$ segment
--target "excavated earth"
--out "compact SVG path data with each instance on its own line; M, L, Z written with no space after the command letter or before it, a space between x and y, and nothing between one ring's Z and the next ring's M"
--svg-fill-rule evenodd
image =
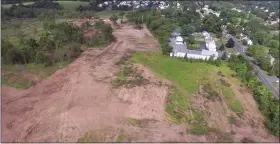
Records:
M106 141L116 142L119 135L124 135L129 141L150 142L202 142L215 141L215 136L209 135L198 136L192 135L186 131L187 126L171 124L167 123L167 115L165 111L165 101L168 94L168 88L173 84L169 81L160 79L144 66L137 64L133 65L140 70L143 77L148 80L147 84L131 87L122 86L115 89L111 83L116 77L121 68L119 63L123 57L130 54L131 51L148 51L159 50L158 44L146 27L141 30L134 29L131 25L126 24L113 31L117 40L105 48L101 49L87 48L80 57L66 67L59 70L47 78L39 81L36 85L28 89L22 90L18 90L10 87L2 86L2 142L76 142L87 133L92 133L100 137L106 137ZM268 134L263 128L255 129L261 131L252 131L248 125L245 125L243 130L242 127L235 127L236 131L236 141L240 141L245 136L256 141L270 142L278 140ZM239 95L248 96L246 99L248 105L252 105L251 112L257 113L257 120L263 121L261 115L252 99L252 96L247 93ZM140 124L136 126L126 122L130 118L141 120Z

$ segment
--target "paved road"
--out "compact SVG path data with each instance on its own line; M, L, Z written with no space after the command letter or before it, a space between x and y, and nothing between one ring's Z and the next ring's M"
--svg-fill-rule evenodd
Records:
M260 66L258 66L252 62L252 58L248 57L244 52L245 52L246 47L239 43L238 42L235 38L235 37L232 36L228 34L226 36L228 39L231 38L235 41L235 45L234 47L235 51L240 53L241 54L247 59L252 67L253 67L254 71L261 82L266 85L272 89L275 96L279 99L279 89L278 89L273 86L271 81L267 80L266 76L267 77L269 77L265 75L259 67ZM226 33L227 32L223 33L226 34Z

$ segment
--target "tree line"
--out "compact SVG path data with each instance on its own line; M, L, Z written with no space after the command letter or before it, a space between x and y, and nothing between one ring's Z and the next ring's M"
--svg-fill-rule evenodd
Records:
M48 66L61 61L71 61L78 57L82 53L81 45L85 44L91 46L95 46L107 44L113 40L114 38L112 34L112 28L109 24L105 24L102 22L96 22L94 28L99 31L97 36L95 33L89 38L85 37L84 36L85 25L81 28L65 22L60 23L56 23L52 18L43 24L44 30L38 40L36 40L33 38L21 37L19 41L19 45L15 45L8 39L1 38L2 45L1 52L1 57L4 64L15 64L38 63L42 63ZM92 26L88 25L88 27Z
M39 16L40 14L44 13L53 14L58 13L61 9L62 11L62 6L58 4L60 3L49 1L37 1L30 5L25 5L21 3L20 3L17 5L13 4L11 7L7 9L1 8L1 13L2 19L11 18L34 18Z

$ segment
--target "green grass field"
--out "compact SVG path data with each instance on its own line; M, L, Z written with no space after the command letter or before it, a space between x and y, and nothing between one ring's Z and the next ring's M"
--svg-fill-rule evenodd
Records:
M217 67L203 62L199 62L193 63L187 62L182 59L173 58L164 56L161 53L157 52L137 52L133 54L133 60L134 60L143 64L149 67L155 72L159 75L173 81L174 82L179 85L186 90L189 95L197 91L199 87L200 80L199 79L213 75L214 70L215 71L220 70L225 73L233 73L229 68L225 66Z

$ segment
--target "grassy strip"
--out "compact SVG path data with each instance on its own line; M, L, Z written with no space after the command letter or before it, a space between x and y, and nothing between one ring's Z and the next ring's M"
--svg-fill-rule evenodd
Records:
M139 126L141 123L141 121L137 119L131 118L126 118L126 119L131 125L135 126Z
M2 67L2 84L8 86L14 87L20 89L25 89L30 87L36 84L34 81L30 80L24 78L21 72L17 72L19 71L17 67L16 65L9 65L3 64ZM62 62L58 63L54 64L56 65L45 67L44 64L35 64L33 63L25 64L21 70L20 71L25 71L30 72L35 75L40 77L41 79L45 78L49 76L59 69L63 68L64 67L70 63L71 62Z
M204 135L211 132L216 134L218 138L218 141L216 142L233 142L233 139L229 133L227 133L223 132L218 129L209 127L207 126L196 125L192 126L192 127L189 132L195 135Z

